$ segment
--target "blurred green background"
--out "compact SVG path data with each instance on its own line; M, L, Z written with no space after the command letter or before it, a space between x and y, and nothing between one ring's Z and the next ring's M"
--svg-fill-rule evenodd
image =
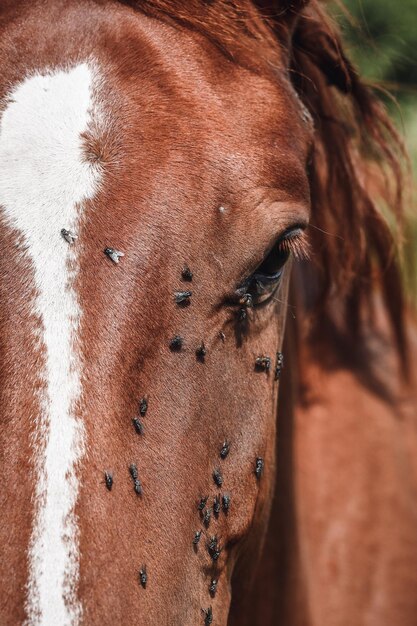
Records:
M417 194L415 183L417 171L417 0L344 0L340 2L333 0L331 4L332 12L341 26L350 56L359 68L362 75L371 82L375 82L394 96L396 103L387 97L384 98L392 116L405 140L411 159L411 165L414 184L407 203L408 223L403 259L405 280L408 294L417 307Z

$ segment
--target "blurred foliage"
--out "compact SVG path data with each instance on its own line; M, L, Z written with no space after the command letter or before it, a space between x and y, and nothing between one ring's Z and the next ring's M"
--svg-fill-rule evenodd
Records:
M417 166L417 0L331 0L330 7L342 30L350 56L366 80L387 90L385 101L405 138L414 161Z
M345 12L342 6L335 3L334 12L349 43L351 54L365 77L387 84L402 98L407 98L407 94L417 99L417 0L343 0L343 5L349 13Z
M405 140L410 155L414 181L417 173L417 0L330 0L330 7L343 32L349 54L365 79L380 86L394 97L383 96L392 116ZM407 211L409 217L404 250L404 279L409 296L417 307L417 190L414 182L410 193Z

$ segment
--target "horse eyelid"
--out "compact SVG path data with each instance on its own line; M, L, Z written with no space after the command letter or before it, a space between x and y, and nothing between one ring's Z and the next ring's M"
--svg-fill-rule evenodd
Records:
M240 296L249 287L250 281L256 277L261 283L262 272L260 270L262 265L271 253L278 248L280 252L287 252L289 258L291 254L296 259L300 259L304 260L309 258L309 245L305 231L307 224L303 223L298 223L286 228L274 241L274 243L254 269L241 280L235 292ZM263 279L267 278L266 274Z
M308 260L310 256L310 247L307 235L305 231L306 225L298 225L286 230L278 239L275 245L277 245L280 251L290 253L296 260Z

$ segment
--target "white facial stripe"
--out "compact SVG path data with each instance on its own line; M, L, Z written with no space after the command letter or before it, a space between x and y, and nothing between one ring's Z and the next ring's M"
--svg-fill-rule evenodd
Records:
M24 253L29 255L34 269L36 296L34 311L42 321L41 341L46 349L45 386L41 399L42 411L37 423L34 450L37 472L35 520L29 552L30 573L27 595L28 624L63 626L80 622L81 606L76 597L79 570L78 531L74 508L79 490L74 467L84 454L84 429L76 414L76 405L81 389L81 367L77 347L77 334L81 312L74 286L77 269L76 251L80 244L80 238L72 247L60 235L62 227L76 233L83 208L81 203L95 194L100 177L99 172L83 158L81 133L86 130L90 119L92 74L88 64L81 64L70 70L30 77L15 89L1 118L0 133L0 204L3 215L10 226L19 230L25 241Z

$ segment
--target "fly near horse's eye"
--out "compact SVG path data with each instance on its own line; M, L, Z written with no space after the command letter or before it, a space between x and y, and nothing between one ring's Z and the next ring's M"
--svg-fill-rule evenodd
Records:
M243 301L249 303L245 306L255 306L266 302L271 299L280 282L284 268L291 255L300 259L308 257L308 246L304 232L304 226L300 225L286 230L278 239L275 244L251 276L245 280L243 284L238 288L237 293L240 303Z

